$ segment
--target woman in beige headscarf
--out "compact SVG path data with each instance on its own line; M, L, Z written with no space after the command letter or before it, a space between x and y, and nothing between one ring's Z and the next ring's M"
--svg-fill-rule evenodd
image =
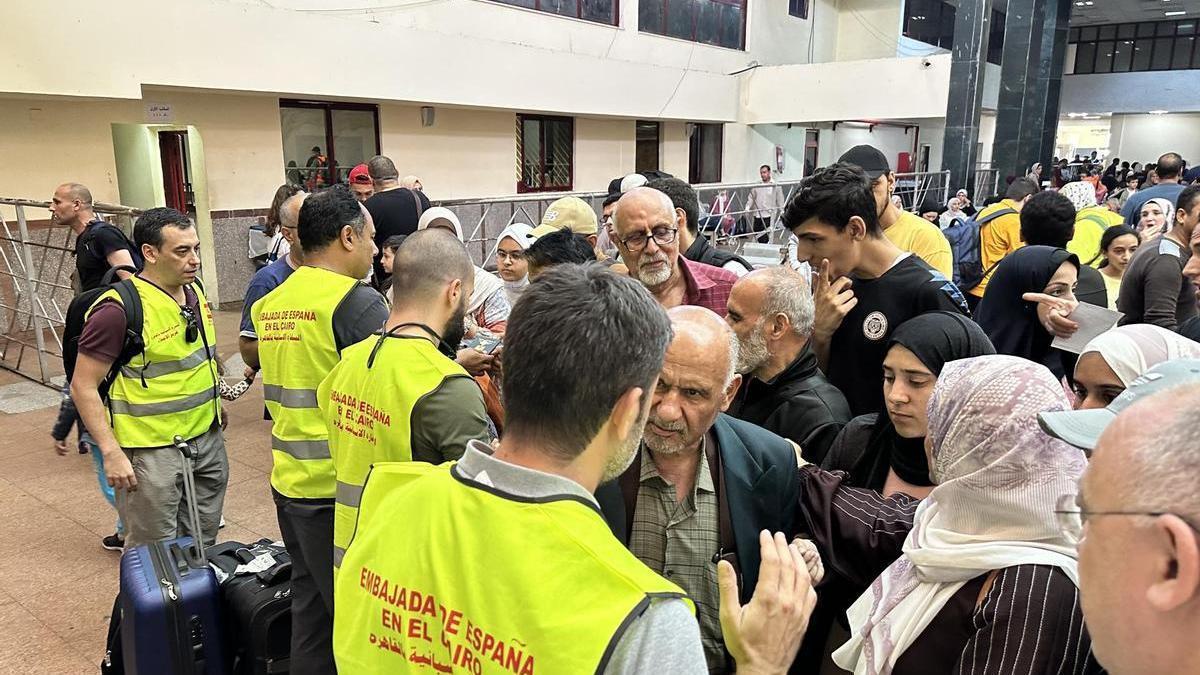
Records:
M401 187L413 190L423 191L423 187L422 183L418 177L414 175L408 175L399 180Z
M852 638L834 654L834 662L858 675L910 675L934 673L1103 673L1091 653L1090 641L1078 603L1077 522L1059 516L1060 505L1074 498L1086 461L1082 452L1041 432L1037 419L1040 412L1069 410L1063 389L1045 367L1013 356L993 355L950 362L944 367L929 403L926 447L934 489L917 507L912 529L904 544L903 555L884 571L847 612Z
M504 283L495 275L475 265L474 288L467 307L467 315L477 326L482 327L493 333L502 334L506 327L511 306L504 291ZM445 229L455 234L460 241L464 241L464 235L459 219L453 211L443 207L433 207L426 210L419 220L417 229L422 230L433 227Z

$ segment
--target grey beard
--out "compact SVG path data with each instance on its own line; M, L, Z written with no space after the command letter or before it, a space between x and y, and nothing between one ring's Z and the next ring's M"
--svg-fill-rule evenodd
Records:
M754 326L749 337L744 339L739 339L739 348L737 370L739 374L748 374L758 369L771 357L762 328L762 320Z

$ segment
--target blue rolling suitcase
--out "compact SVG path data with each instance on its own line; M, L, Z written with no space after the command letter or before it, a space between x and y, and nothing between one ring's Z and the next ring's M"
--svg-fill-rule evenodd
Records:
M224 649L219 590L213 570L208 566L201 544L187 536L128 549L121 558L120 574L121 639L125 673L144 675L222 675L227 672L226 653ZM177 435L176 446L185 457L188 470L184 470L184 497L188 505L192 533L199 534L200 526L191 467L192 449Z

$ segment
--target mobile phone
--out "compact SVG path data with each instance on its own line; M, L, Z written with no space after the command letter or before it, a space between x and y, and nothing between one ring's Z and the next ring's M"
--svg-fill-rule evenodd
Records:
M502 345L502 339L497 339L486 348L485 353L489 354L494 354Z

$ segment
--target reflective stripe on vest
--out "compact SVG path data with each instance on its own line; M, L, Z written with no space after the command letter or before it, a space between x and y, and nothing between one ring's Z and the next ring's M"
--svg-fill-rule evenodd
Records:
M440 353L429 339L398 336L384 338L381 345L379 334L344 349L340 361L320 385L317 396L329 433L330 450L334 460L337 482L334 522L335 569L341 565L337 551L344 551L353 533L363 483L372 464L380 462L409 461L412 457L411 416L417 403L451 377L470 377L461 366Z
M140 370L136 370L127 366L121 367L121 374L130 378L144 378L148 380L158 377L192 369L215 356L215 345L211 345L207 348L202 346L194 352L183 358L175 361L155 362L150 363Z
M333 329L333 314L338 306L357 284L357 280L319 268L302 266L290 275L283 283L252 306L251 315L258 340L265 402L273 421L272 434L273 466L270 483L283 496L297 498L333 498L335 493L334 474L325 425L316 404L316 388L339 360Z
M162 289L135 275L132 282L142 304L144 353L135 354L126 365L119 369L109 390L109 408L114 437L123 448L151 448L171 445L176 434L190 440L208 431L217 419L219 406L216 402L217 371L214 359L216 336L211 310L201 289L193 284L201 311L200 323L203 329L191 343L187 339L187 323L175 298ZM120 296L114 289L98 296L89 313L103 301L121 302Z
M295 408L317 408L317 391L313 389L290 389L277 385L263 385L265 400L274 402L284 407Z
M434 467L408 462L376 464L368 477L362 499L358 530L341 563L342 571L335 579L334 652L338 670L347 673L427 672L420 664L436 664L438 671L489 674L602 672L625 628L656 598L685 598L683 591L642 564L613 536L594 502L569 495L539 499L512 496L462 477L448 465Z
M132 403L128 401L115 399L111 400L109 407L113 413L138 417L142 417L185 412L211 400L215 397L215 391L210 387L205 390L191 396L179 399L154 403Z

